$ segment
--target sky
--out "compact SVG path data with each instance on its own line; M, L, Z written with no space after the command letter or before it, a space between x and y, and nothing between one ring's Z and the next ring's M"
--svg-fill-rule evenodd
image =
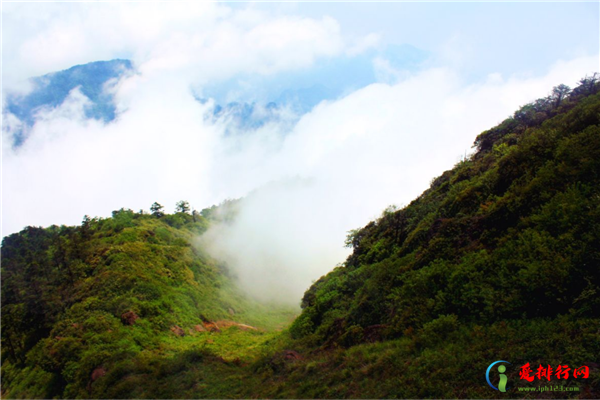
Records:
M106 84L104 90L113 96L118 117L108 122L88 118L84 109L91 101L76 87L60 106L40 108L23 144L15 148L10 137L24 123L2 107L2 237L28 226L79 225L84 215L106 217L119 208L146 209L156 200L172 212L177 201L186 199L197 210L234 198L244 198L239 217L232 225L214 225L200 241L236 271L246 289L258 298L297 301L309 284L343 261L350 251L342 246L347 232L377 218L388 205L406 205L428 187L431 180L469 154L475 136L511 115L518 107L547 94L561 82L571 86L586 75L599 71L599 2L500 2L294 3L38 3L2 3L2 100L34 90L30 78L91 62L118 58L132 60L134 71ZM217 106L233 102L255 104L258 113L269 102L278 103L278 117L254 128L234 126L230 118L208 118ZM289 99L303 98L302 108Z

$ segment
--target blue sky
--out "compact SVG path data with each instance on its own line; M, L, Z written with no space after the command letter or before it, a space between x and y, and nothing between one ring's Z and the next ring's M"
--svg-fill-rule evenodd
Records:
M368 223L390 204L405 205L427 188L430 181L470 152L475 137L513 113L520 106L548 94L558 84L574 85L583 76L599 71L599 4L566 2L386 3L3 3L3 100L35 90L29 78L100 60L130 59L134 69L102 84L102 98L113 98L116 118L109 120L89 118L94 99L85 96L91 91L75 85L61 103L38 107L30 127L3 107L2 136L2 235L16 232L27 225L78 224L84 215L105 217L118 208L147 209L156 200L172 211L176 202L183 199L199 210L230 198L245 198L236 224L211 228L214 255L230 262L257 292L268 293L269 280L251 281L256 275L293 284L279 288L298 297L303 289L346 257L345 232ZM276 117L253 126L238 126L228 115L212 118L216 106L230 102L255 103L258 118L266 112L262 107L273 100L279 104ZM14 149L11 138L18 131L25 131L24 144ZM303 97L304 107L294 107L291 98Z

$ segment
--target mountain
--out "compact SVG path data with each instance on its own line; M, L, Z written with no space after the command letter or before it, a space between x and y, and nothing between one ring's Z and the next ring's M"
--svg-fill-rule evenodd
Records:
M77 88L92 102L85 110L86 117L101 120L105 122L112 121L115 117L115 106L113 100L113 96L107 88L110 84L124 75L133 71L132 63L128 60L115 59L108 61L100 61L74 66L68 69L33 78L30 80L33 87L32 91L26 95L7 94L5 110L13 114L24 123L26 127L30 127L35 123L36 113L43 109L50 109L61 105L73 89ZM14 146L20 145L24 139L24 132L20 131L14 138Z
M600 130L600 83L594 74L572 90L561 84L549 96L524 106L499 125L477 136L474 153L432 181L430 188L403 209L387 208L379 219L349 233L346 244L354 249L346 262L315 282L302 297L302 313L291 322L294 310L258 303L238 292L232 272L211 257L195 241L216 218L235 219L235 202L215 207L191 215L185 212L170 215L137 213L121 208L110 219L87 218L77 227L28 228L2 241L2 396L38 398L66 397L116 398L600 398ZM509 394L494 390L504 370ZM504 369L489 374L492 363L502 360ZM525 365L531 366L532 381L522 379ZM540 392L549 385L569 390Z

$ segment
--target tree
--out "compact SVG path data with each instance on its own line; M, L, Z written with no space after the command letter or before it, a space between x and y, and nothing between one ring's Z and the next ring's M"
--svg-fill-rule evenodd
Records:
M163 213L164 208L162 205L157 202L154 202L150 208L152 215L157 216L155 217L160 218L164 216L164 211Z
M91 222L91 218L87 215L85 215L82 221L81 228L81 230L80 230L82 238L87 239L89 238L90 234Z
M176 212L187 213L189 213L190 210L190 206L188 202L182 200L176 203Z
M600 76L598 73L595 73L591 76L587 76L583 78L579 81L579 85L572 91L572 95L576 96L581 95L586 96L591 95L597 92L599 88L598 84Z
M571 91L570 87L566 85L562 84L559 85L555 87L554 87L552 91L551 98L553 100L555 108L559 107L562 101L568 96Z

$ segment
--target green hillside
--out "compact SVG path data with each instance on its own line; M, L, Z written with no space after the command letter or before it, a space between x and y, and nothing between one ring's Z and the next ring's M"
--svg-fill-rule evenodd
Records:
M600 84L595 77L585 79L572 91L561 84L548 97L522 107L512 117L476 137L474 154L433 180L430 188L405 208L385 210L379 219L349 233L346 244L354 249L345 263L314 283L302 297L302 313L291 323L295 310L255 303L236 290L230 270L205 254L192 240L206 230L216 209L197 214L150 215L121 209L106 219L85 219L80 227L28 228L3 240L2 249L2 397L171 398L600 398ZM519 368L528 362L535 374L539 365L589 367L589 377L526 381L520 379ZM486 368L496 360L507 360L508 394L493 390L485 381ZM569 392L523 392L518 390L547 384L569 387ZM498 373L493 374L491 383L498 385Z
M273 335L266 332L289 322L296 311L259 304L243 296L234 286L226 268L218 264L192 242L208 225L208 220L197 214L146 215L121 209L107 219L85 219L80 227L28 228L3 240L2 251L2 388L4 397L48 398L57 397L154 397L161 392L163 397L184 396L185 384L172 387L167 383L160 382L160 378L188 368L193 361L205 358L219 364L246 359L255 347Z

